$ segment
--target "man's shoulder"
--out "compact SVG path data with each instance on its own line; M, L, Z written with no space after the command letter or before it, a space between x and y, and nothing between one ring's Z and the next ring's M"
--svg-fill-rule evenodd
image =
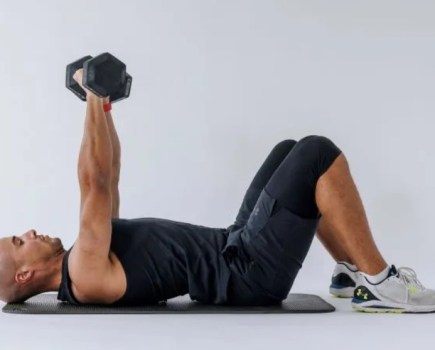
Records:
M125 292L127 284L125 274L120 261L113 252L109 252L106 262L95 262L95 258L85 250L82 250L77 243L71 249L67 258L69 276L71 283L71 289L76 299L81 303L112 303L120 298Z

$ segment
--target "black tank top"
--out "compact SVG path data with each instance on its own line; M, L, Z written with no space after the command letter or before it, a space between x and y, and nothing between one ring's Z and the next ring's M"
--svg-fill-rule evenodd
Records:
M227 261L222 253L227 241L229 230L222 228L213 228L170 220L155 218L142 218L138 219L112 219L112 230L111 249L116 255L120 261L126 274L127 286L125 294L113 304L122 305L133 305L155 303L189 293L191 299L206 303L222 304L227 301L227 288L230 272ZM71 282L68 271L68 259L71 248L64 256L62 264L62 279L57 299L78 304L71 290Z

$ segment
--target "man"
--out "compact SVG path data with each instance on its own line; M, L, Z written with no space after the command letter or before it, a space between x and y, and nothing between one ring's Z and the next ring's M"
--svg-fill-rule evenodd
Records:
M333 142L322 136L308 136L299 141L285 140L276 145L255 176L247 191L234 224L227 228L213 228L157 218L119 219L119 199L118 186L120 167L120 145L111 115L109 101L87 92L87 112L78 165L81 199L79 236L72 248L66 252L59 239L37 234L33 229L21 235L0 239L0 299L7 302L21 301L41 292L58 291L58 299L74 303L89 303L127 305L154 303L188 293L192 299L205 303L237 305L272 305L286 298L308 251L315 233L338 263L333 276L331 293L341 296L353 296L352 303L355 309L366 311L426 312L435 311L435 291L423 288L412 269L389 266L379 252L372 237L359 194L351 176L346 158ZM74 74L74 79L81 85L82 69Z

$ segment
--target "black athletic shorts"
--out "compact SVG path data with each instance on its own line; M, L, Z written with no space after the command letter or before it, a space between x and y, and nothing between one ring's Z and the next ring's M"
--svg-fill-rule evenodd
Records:
M317 228L320 216L315 199L315 187L320 176L323 175L342 151L327 137L313 135L305 137L298 142L291 140L282 141L275 146L255 176L245 195L235 222L227 229L230 231L226 245L222 252L229 265L231 273L227 291L229 305L267 305L279 303L286 298L308 252Z

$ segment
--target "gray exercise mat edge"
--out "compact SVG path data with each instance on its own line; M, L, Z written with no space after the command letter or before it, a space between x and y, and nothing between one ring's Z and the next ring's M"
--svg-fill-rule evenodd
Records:
M131 307L124 306L120 307L93 305L75 305L58 301L56 293L44 293L33 297L22 303L16 303L6 304L1 310L6 313L23 314L184 314L188 313L193 314L225 314L286 313L323 313L335 311L335 308L317 295L291 293L280 305L266 306L239 306L217 305L202 304L191 300L188 295L170 299L165 303L154 305L146 305Z

